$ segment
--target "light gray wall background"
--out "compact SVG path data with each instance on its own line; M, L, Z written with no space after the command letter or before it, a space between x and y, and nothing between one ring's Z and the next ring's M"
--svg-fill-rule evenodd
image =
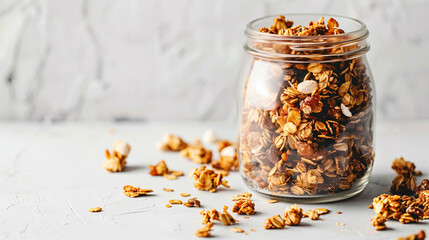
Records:
M417 0L314 0L308 1L294 0L81 0L0 0L0 120L35 120L39 121L100 120L221 120L234 118L236 89L244 54L242 47L244 40L243 32L246 25L252 19L270 14L300 12L321 12L351 16L364 21L370 30L370 41L372 48L368 56L377 85L379 119L402 119L429 118L429 108L427 104L429 97L429 36L428 21L429 1Z

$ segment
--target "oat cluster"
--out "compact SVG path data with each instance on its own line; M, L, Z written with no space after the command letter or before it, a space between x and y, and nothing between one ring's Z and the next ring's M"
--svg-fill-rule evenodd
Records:
M262 189L271 191L277 194L306 195L329 194L349 190L353 184L367 174L374 161L372 126L373 114L372 110L371 80L366 68L364 58L354 58L331 62L309 63L285 63L255 59L245 87L241 129L239 146L244 174L248 180L253 182ZM306 27L293 28L291 22L279 17L269 29L260 31L283 35L320 35L341 33L335 20L328 20L328 26L323 25L323 19ZM291 54L307 54L311 56L312 52L298 52L273 44L264 44L263 50ZM323 51L343 51L334 47Z
M424 240L426 239L426 235L424 231L422 230L421 230L416 234L412 234L405 238L403 237L398 238L397 240Z
M251 200L252 194L247 192L239 194L237 196L233 198L233 202L234 200L235 202L232 208L232 212L234 212L238 214L242 214L251 215L255 213L255 205Z
M208 222L204 227L197 229L197 232L194 234L198 237L207 237L211 236L210 231L212 230L211 228L213 227L213 223L212 222Z
M194 144L188 146L182 150L180 152L180 156L188 158L194 162L200 164L207 164L211 162L212 160L212 151L205 148L204 147L198 139L194 142Z
M212 221L218 221L224 224L225 226L233 224L237 222L237 220L233 218L231 214L227 212L228 207L226 206L223 207L223 211L224 212L220 213L215 209L211 209L210 211L206 210L202 210L200 213L200 214L202 218L202 224L204 224L208 223Z
M185 174L181 171L179 171L169 170L164 160L161 160L157 165L153 166L154 165L149 165L150 172L149 173L150 175L155 176L164 176L166 179L173 180L177 179L179 176L183 176Z
M283 229L285 226L285 222L280 215L275 215L265 220L263 226L264 229Z
M385 222L387 221L387 218L382 215L378 214L372 219L371 218L371 223L375 228L378 231L382 230L386 228Z
M222 180L223 176L222 174L217 173L213 170L205 168L207 167L205 166L201 166L200 168L196 168L191 172L190 177L193 177L194 181L194 187L200 190L214 192L216 192L217 188L221 185L225 186L225 187L229 188L230 187L226 184L229 183L225 180Z
M412 195L415 193L416 185L416 179L415 175L421 175L421 171L415 171L415 166L413 162L407 161L402 157L401 157L394 160L392 164L392 169L396 171L397 175L392 181L392 185L389 191L394 194L407 195Z
M297 225L300 223L303 216L303 210L297 204L293 204L295 205L289 207L284 211L283 216L284 220L286 225Z
M123 192L126 196L134 198L135 197L137 197L141 195L145 195L154 191L150 189L142 189L138 187L134 187L130 185L125 185L127 186L123 186Z
M110 172L120 172L124 170L126 163L126 159L131 149L131 147L129 144L122 140L118 140L113 144L112 153L111 153L106 148L105 153L106 158L103 163L103 168Z
M261 32L289 36L309 36L332 35L341 34L345 32L337 27L339 27L338 23L335 19L331 18L328 20L326 26L322 16L317 22L310 22L308 27L299 25L293 27L293 21L289 20L286 20L284 16L280 15L280 16L274 19L274 24L268 28L264 27L258 30Z
M197 197L193 198L188 199L188 201L182 204L185 206L188 207L195 207L193 206L200 207L201 205L201 203L198 199L197 201Z
M218 147L219 155L220 156L219 161L215 161L211 163L212 167L217 169L221 169L225 171L238 170L239 166L238 156L237 153L237 149L234 143L231 142L226 140L222 140L217 142Z
M373 199L373 201L369 208L372 208L377 215L380 215L387 219L393 219L398 221L404 224L415 222L425 219L429 219L429 190L420 193L417 199L409 196L404 196L383 194Z
M421 184L416 187L415 191L415 195L417 196L424 191L429 191L429 180L427 179L423 179L425 180L422 180Z
M163 141L157 144L158 148L159 149L163 151L179 151L186 148L189 145L179 137L171 134L168 134L163 137Z

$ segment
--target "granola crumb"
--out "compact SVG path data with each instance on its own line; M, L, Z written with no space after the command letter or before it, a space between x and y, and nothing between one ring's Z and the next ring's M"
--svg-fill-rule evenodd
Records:
M251 230L250 228L250 231L254 231L256 230L252 228Z
M170 208L173 207L169 204L166 204L165 206L166 208Z
M131 147L129 144L122 140L118 140L113 144L112 153L111 153L106 148L105 153L106 158L103 163L103 168L110 172L120 172L124 170L126 163L126 159L129 154Z
M207 237L211 236L210 231L212 230L211 228L213 227L213 223L212 222L208 222L203 228L199 228L195 234L198 237Z
M245 216L246 217L242 217L245 219L249 219L249 217Z
M130 185L125 185L123 188L123 192L126 196L134 198L135 197L137 197L141 195L145 195L154 191L150 189L142 189L138 187L134 187Z
M230 187L226 184L229 183L225 180L222 180L223 176L222 174L219 174L214 171L215 170L207 169L206 166L201 166L203 167L193 169L189 176L194 178L194 187L200 190L214 192L216 192L218 186L222 185L228 188Z
M209 150L205 148L204 147L198 139L194 142L194 144L188 146L180 151L180 155L189 159L196 163L201 164L207 164L211 162L212 160L212 151Z
M227 211L228 207L226 206L223 207L223 212L220 214L219 215L220 222L222 222L225 226L233 224L238 221L232 217Z
M232 226L231 231L238 233L244 233L245 231L241 228L237 227L233 227Z
M279 201L274 199L271 199L266 201L271 204L276 203L280 202Z
M251 215L255 213L255 204L250 200L253 194L246 192L243 193L239 194L235 197L234 196L233 201L236 201L233 207L232 208L232 212L236 212L238 214L244 214Z
M161 160L157 165L153 166L154 165L149 165L150 172L149 173L150 175L155 176L164 176L166 179L173 180L177 179L179 176L183 176L185 174L181 171L179 171L169 170L164 160Z
M163 151L179 151L186 148L189 145L179 137L171 134L168 134L164 136L162 142L158 143L157 148Z
M281 217L280 215L275 215L265 220L263 227L265 229L283 229L285 226L285 222Z
M386 217L383 216L379 214L378 214L371 219L371 223L375 228L378 231L382 230L386 228L385 222L387 221Z
M405 238L403 237L398 238L397 240L425 240L426 236L425 232L422 230L421 230L416 234L412 234Z
M188 193L181 193L180 196L185 197L187 197L191 195Z
M195 198L188 199L188 201L182 204L185 206L188 207L193 207L195 206L200 207L201 205L200 201L195 197Z
M92 212L98 212L102 211L102 208L100 207L93 207L95 208L91 208L87 211Z
M342 214L342 212L340 211L338 211L337 214Z
M163 188L164 191L169 192L174 192L174 190L169 188Z
M339 226L345 226L345 224L340 222L337 222L336 225Z
M210 211L206 210L202 210L200 213L200 214L202 218L202 224L205 224L211 221L220 221L219 214L219 212L215 209L211 209Z
M168 201L170 202L168 203L173 204L182 204L182 201L178 199L172 199Z

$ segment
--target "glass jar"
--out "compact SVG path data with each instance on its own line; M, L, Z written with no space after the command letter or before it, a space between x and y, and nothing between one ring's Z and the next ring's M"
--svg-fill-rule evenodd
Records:
M260 28L270 26L275 15L257 19L248 24L245 32L247 39L244 47L248 54L242 87L243 93L240 106L239 158L241 174L246 184L253 190L269 197L299 202L324 202L335 201L351 197L363 191L369 180L374 160L374 82L365 55L370 48L367 42L368 30L363 23L353 18L320 14L288 14L287 18L303 26L322 17L336 19L345 33L334 35L304 36L289 36L258 32Z

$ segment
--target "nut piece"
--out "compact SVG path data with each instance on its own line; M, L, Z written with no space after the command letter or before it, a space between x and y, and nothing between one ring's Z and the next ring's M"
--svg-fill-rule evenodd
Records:
M348 117L352 117L352 114L349 108L342 103L341 103L340 107L342 112L344 115L344 116Z
M307 80L298 84L297 89L297 90L303 94L312 94L314 90L318 88L318 82L313 80Z
M405 238L403 237L398 238L397 240L425 240L426 236L425 232L422 230L421 230L416 234L412 234Z
M98 212L102 211L102 208L100 207L93 207L95 208L91 208L87 211L92 212Z
M212 192L216 192L218 186L222 185L228 188L230 187L226 184L229 183L225 180L222 180L223 176L222 174L219 174L215 172L216 171L210 169L206 169L206 166L201 166L203 167L193 169L189 176L194 178L194 187L200 190L208 191Z
M195 206L200 207L201 205L200 201L195 197L195 198L188 199L188 201L182 204L185 206L188 207L193 207Z
M244 214L251 215L255 213L254 209L255 205L250 199L252 195L251 193L246 192L244 193L238 194L237 196L233 198L233 201L236 201L232 209L232 212L236 212L238 214Z
M421 184L416 187L415 191L415 195L418 196L421 192L429 190L429 180L427 179L423 179L425 180L422 180Z
M168 204L166 204L165 207L167 208L171 208L172 206Z
M188 193L181 193L180 196L185 197L187 197L191 195Z
M179 176L183 176L185 174L181 171L179 171L169 170L164 160L161 160L157 165L153 166L154 165L149 165L150 172L149 173L150 175L155 176L164 176L166 179L173 180L177 179Z
M223 148L219 151L220 158L219 161L213 162L211 164L213 168L220 169L227 171L229 171L233 169L236 170L240 167L239 166L237 151L235 145L231 145Z
M275 215L265 220L263 227L265 229L283 229L285 226L285 222L281 217L280 215Z
M172 189L167 188L163 188L164 191L169 192L174 192L174 190Z
M182 201L178 199L172 199L168 201L170 202L168 203L173 204L182 204Z
M300 222L303 216L303 211L297 204L293 204L295 205L288 207L283 214L283 217L286 225L298 225Z
M220 223L221 221L225 226L230 225L235 223L236 221L227 211L228 207L226 206L223 207L223 212L219 214Z
M184 149L180 151L180 156L188 158L196 163L201 164L207 164L211 162L212 160L212 151L205 149L201 142L197 139L194 143L194 144L188 146Z
M211 235L210 232L212 230L211 228L213 227L213 223L212 222L208 222L203 228L199 228L195 234L198 237L209 237Z
M122 172L125 167L126 163L126 159L131 149L131 147L129 144L122 140L118 140L113 144L112 153L112 155L106 148L105 153L106 158L103 163L103 169L104 167L107 171L114 172Z
M202 141L206 144L211 144L215 143L218 139L216 135L212 129L207 129L204 133L202 139Z
M387 220L385 217L379 214L378 214L371 219L371 223L375 228L378 231L385 229L386 227L385 223Z
M158 142L157 148L163 151L179 151L186 148L188 145L187 143L183 141L180 137L170 134L168 134L163 137L163 141L159 143Z
M138 187L134 187L130 185L125 185L127 186L123 186L123 191L126 196L134 198L135 197L137 197L141 195L145 195L151 192L153 192L153 190L149 189L142 189Z
M279 201L274 199L270 199L266 201L269 203L270 203L270 204L279 202Z

